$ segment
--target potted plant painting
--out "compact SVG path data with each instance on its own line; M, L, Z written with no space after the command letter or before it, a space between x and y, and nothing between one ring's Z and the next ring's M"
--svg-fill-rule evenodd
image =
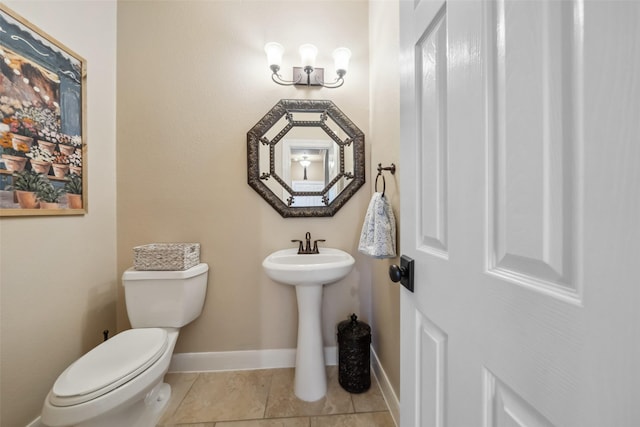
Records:
M71 155L75 150L75 148L73 144L72 143L72 139L70 136L61 134L60 136L59 134L59 139L60 143L58 147L61 152L67 155Z
M40 204L40 208L45 209L59 209L60 198L65 194L65 190L62 188L56 188L46 177L42 177L42 181L40 182L36 191L36 197Z
M29 150L29 145L22 143L17 143L14 149L14 146L10 132L4 132L0 138L0 152L6 169L12 172L15 172L24 170L27 161L26 154Z
M48 180L42 175L32 170L15 171L12 175L13 179L13 183L5 189L10 190L14 190L20 207L24 209L36 209L40 206L37 200L36 193Z
M67 181L64 186L64 189L67 194L68 204L69 209L82 209L82 180L81 176L74 173L67 175Z
M82 175L82 154L79 150L75 150L72 154L68 156L70 172L73 174Z
M18 117L7 117L3 119L3 123L9 127L9 131L12 135L12 140L15 145L22 143L31 147L34 139L37 135L37 129L34 120L28 117L16 118Z
M54 175L58 178L64 178L67 173L68 173L69 169L69 157L63 153L55 151L54 155L52 167L53 167Z
M38 139L37 143L39 147L49 152L50 154L55 155L55 153L56 143L47 140L39 139Z
M30 161L32 169L41 174L46 175L48 174L52 163L55 157L48 151L38 146L32 146L30 151L25 155L31 159Z

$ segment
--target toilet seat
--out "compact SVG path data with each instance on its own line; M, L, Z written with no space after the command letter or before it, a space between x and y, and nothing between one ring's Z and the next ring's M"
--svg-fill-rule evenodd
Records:
M139 375L156 362L166 350L168 345L168 335L166 330L159 328L140 328L127 330L116 335L112 338L93 349L68 367L57 379L50 395L50 403L55 406L73 406L94 399L111 391Z

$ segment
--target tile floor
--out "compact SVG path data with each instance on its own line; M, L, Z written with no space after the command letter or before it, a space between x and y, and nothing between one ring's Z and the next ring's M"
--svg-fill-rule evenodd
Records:
M326 397L316 402L304 402L297 399L293 393L294 368L245 371L166 374L165 381L172 385L172 395L167 409L157 426L222 427L396 427L383 398L378 385L373 377L371 388L365 393L351 394L340 387L338 380L338 370L336 366L327 367L328 389Z

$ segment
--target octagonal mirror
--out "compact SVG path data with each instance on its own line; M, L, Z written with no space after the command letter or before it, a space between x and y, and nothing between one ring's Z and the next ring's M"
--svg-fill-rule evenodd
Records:
M247 134L248 164L248 184L284 217L302 217L333 216L365 182L364 135L351 120L329 100L280 100Z

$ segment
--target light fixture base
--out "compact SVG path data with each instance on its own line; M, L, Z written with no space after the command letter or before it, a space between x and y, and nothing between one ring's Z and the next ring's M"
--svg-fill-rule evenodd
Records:
M314 68L312 72L308 75L303 67L293 67L293 80L299 82L294 85L299 86L321 86L324 81L324 68Z

